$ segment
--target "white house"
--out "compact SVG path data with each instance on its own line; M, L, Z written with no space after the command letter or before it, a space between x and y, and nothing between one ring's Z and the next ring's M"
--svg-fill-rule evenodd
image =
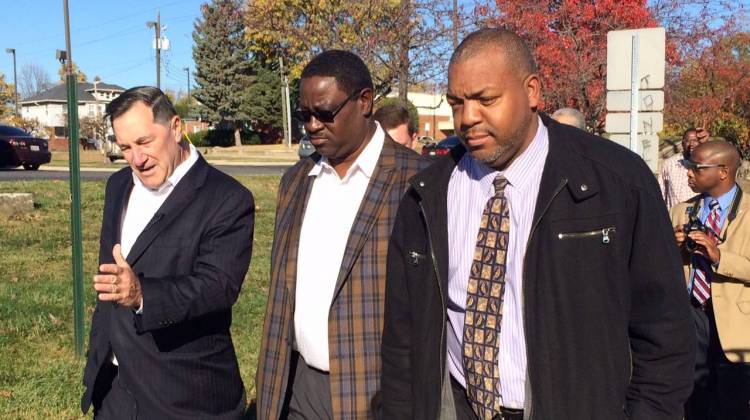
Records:
M21 117L28 119L36 119L45 127L54 128L55 135L64 136L64 131L67 124L66 118L67 106L67 88L65 84L61 84L20 101ZM78 113L79 118L100 116L104 114L105 106L125 90L121 86L97 82L93 83L79 82L77 86Z

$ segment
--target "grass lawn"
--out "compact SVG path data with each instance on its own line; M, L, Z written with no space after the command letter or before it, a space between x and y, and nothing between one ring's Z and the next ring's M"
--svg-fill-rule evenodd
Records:
M74 353L69 207L69 187L67 181L16 181L0 183L0 192L33 192L36 209L33 213L0 220L0 419L82 419L79 406L84 359L76 357ZM234 312L232 333L249 401L255 396L254 379L266 300L278 176L254 176L237 178L254 193L257 205L252 262ZM99 237L105 182L82 182L84 273L86 313L86 339L95 301L91 280L97 269Z

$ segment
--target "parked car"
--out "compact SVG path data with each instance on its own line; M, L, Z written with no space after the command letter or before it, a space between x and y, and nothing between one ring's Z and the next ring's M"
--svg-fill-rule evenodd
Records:
M447 155L453 147L457 146L460 142L458 136L450 136L437 143L426 144L422 147L421 154L428 157L437 157Z
M47 140L36 137L18 128L4 125L0 125L0 166L5 167L15 167L22 166L27 170L37 170L40 165L51 162L51 154L48 148L48 144Z
M121 150L115 141L115 135L108 135L104 144L104 151L108 159L112 162L118 159L124 159L124 156Z
M309 140L309 136L305 135L300 141L299 145L298 154L300 159L306 158L316 152L316 150L312 143Z

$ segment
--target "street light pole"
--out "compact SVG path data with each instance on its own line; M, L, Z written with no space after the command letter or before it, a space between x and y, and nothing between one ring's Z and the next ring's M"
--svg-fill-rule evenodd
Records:
M190 74L189 67L186 67L182 70L186 71L187 77L187 92L188 96L187 107L187 115L189 118L190 112L191 99L190 80Z
M78 356L83 356L84 332L83 270L82 253L82 233L80 179L80 164L78 146L78 113L77 90L77 77L73 70L72 50L71 46L69 16L68 0L63 0L64 10L66 49L65 61L66 67L69 140L69 164L71 199L71 230L73 289L74 293L74 313L75 351Z
M160 20L160 12L157 8L157 21L150 21L146 23L147 28L155 28L155 38L156 60L156 76L157 88L161 89L160 88L160 56L161 46L160 33L161 29Z
M13 48L6 48L6 53L12 54L13 58L14 89L15 91L14 95L15 99L15 112L17 117L20 117L19 105L18 88L17 80L16 63L16 50Z

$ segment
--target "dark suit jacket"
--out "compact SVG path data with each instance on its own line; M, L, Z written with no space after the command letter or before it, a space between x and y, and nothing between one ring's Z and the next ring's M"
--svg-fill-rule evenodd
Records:
M144 418L177 419L239 418L245 409L245 395L230 334L231 308L237 298L249 264L253 239L254 203L251 193L235 180L210 166L200 158L181 180L138 238L126 258L141 282L144 304L142 314L136 315L133 310L98 301L94 312L90 335L88 357L83 379L86 390L80 405L84 413L88 410L97 376L113 350L119 363L119 381L130 391L139 415ZM120 241L122 213L133 185L131 168L126 168L110 176L107 184L100 242L99 264L113 263L112 247Z
M681 419L683 403L691 393L695 346L695 335L674 235L656 181L642 159L619 145L541 116L549 135L549 149L540 183L534 218L523 263L523 321L528 360L525 415L535 419ZM389 248L383 346L383 419L434 419L453 402L447 375L445 338L449 256L446 191L453 170L467 149L460 145L447 156L413 178L410 188L400 206Z
M380 371L380 349L387 245L399 201L407 187L409 178L429 163L415 153L386 137L381 154L350 232L329 314L330 377L333 413L335 419L367 419L371 414L371 401L379 389ZM257 418L266 420L279 418L286 393L290 367L291 345L294 339L293 322L298 249L301 225L314 178L308 175L319 155L315 154L312 158L301 160L282 177L279 191L268 300L257 375Z

